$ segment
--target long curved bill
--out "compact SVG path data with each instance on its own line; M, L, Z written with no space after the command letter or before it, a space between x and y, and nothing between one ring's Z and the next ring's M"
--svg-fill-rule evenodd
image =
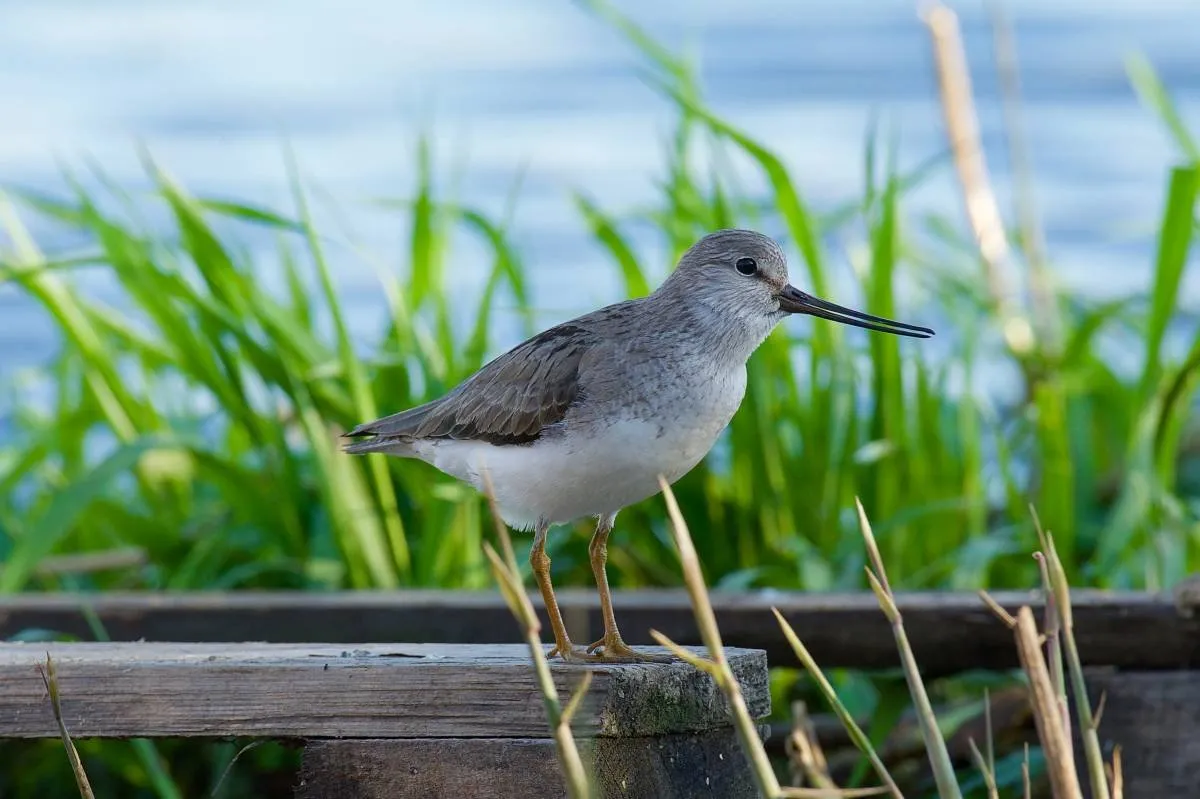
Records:
M929 338L936 334L930 328L912 325L868 314L831 303L806 293L789 284L784 287L779 296L780 307L784 312L807 314L853 326L898 335L919 338Z

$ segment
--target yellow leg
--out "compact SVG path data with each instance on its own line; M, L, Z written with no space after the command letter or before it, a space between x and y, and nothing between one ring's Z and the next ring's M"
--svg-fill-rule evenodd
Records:
M600 655L604 660L634 662L669 662L674 659L669 656L640 653L628 646L622 639L618 629L612 605L611 593L606 574L607 550L607 540L615 520L615 514L600 517L589 546L590 562L599 593L604 629L604 637L587 647L588 654L600 649Z
M555 640L555 647L549 652L549 657L559 654L566 661L588 658L587 652L573 647L567 633L551 582L550 569L551 560L545 552L545 540L550 525L546 522L539 520L530 554L530 563L544 602Z

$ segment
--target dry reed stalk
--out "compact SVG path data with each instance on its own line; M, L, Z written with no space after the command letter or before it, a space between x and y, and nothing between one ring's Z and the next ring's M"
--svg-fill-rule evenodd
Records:
M709 652L712 661L706 661L683 649L657 631L652 630L651 635L661 644L667 647L678 657L712 676L727 700L742 749L751 766L751 770L762 796L775 797L783 794L758 733L757 726L749 712L739 686L728 664L701 568L689 530L667 481L660 475L660 488L665 498L673 536L681 562L685 583L702 640Z
M1022 769L1023 799L1032 799L1032 791L1028 742L1024 746L1024 758L1022 764Z
M1111 791L1112 799L1123 799L1123 779L1121 759L1121 749L1120 745L1116 745L1113 751L1111 767L1107 770L1111 780Z
M146 565L149 561L146 551L139 547L124 547L94 552L48 556L42 559L35 568L34 573L40 577L49 577L86 574L109 570L128 569Z
M989 690L984 688L984 720L986 756L979 751L973 739L969 737L968 742L974 758L984 778L988 793L989 799L999 799L995 775L994 740L992 717L992 703Z
M882 787L872 788L848 789L836 788L812 788L782 787L778 796L782 799L857 799L878 796L888 791Z
M1068 671L1079 717L1085 758L1088 767L1089 783L1095 799L1110 799L1108 782L1103 755L1098 736L1099 712L1093 714L1086 688L1081 661L1073 632L1073 615L1071 607L1069 585L1064 568L1058 556L1052 535L1043 529L1034 513L1035 525L1041 541L1049 584L1058 606L1058 614L1063 628Z
M983 152L965 53L957 17L949 8L934 0L922 9L921 15L931 34L941 101L947 134L963 194L966 213L984 262L985 276L994 308L1002 320L1002 331L1008 347L1018 355L1029 354L1034 344L1032 329L1013 301L1011 252L996 198L991 185Z
M82 799L95 799L93 791L77 750L66 727L62 714L59 687L57 673L51 656L47 651L45 664L38 664L38 669L48 694L56 724Z
M1010 629L1016 628L1016 619L1005 609L989 594L983 590L979 590L978 594L982 600L997 617Z
M799 787L805 779L815 787L828 790L837 788L829 773L827 760L818 740L804 702L796 701L791 704L792 728L785 742L785 750L792 768L792 782L795 787Z
M1041 641L1032 611L1027 605L1018 610L1015 636L1019 657L1023 668L1028 676L1036 726L1045 756L1054 799L1082 799L1069 733L1063 722L1058 707L1057 695L1041 651Z
M234 767L242 755L260 746L267 742L264 740L255 740L245 745L238 750L227 765L214 785L208 799L217 799L220 794L226 780L232 772Z
M794 630L774 606L772 610L785 636L798 659L812 678L857 748L866 755L884 786L894 799L905 798L867 736L841 701L833 687Z
M1003 125L1015 181L1014 208L1021 234L1021 242L1029 268L1031 305L1038 335L1044 346L1057 350L1061 339L1052 278L1046 262L1045 239L1034 197L1033 174L1021 120L1021 89L1014 27L1004 8L1004 0L988 0L987 5L991 16L997 68L1001 90Z
M989 765L988 761L980 751L972 738L967 740L973 759L983 778L989 799L999 799L998 789L996 784L993 770Z
M510 610L522 627L535 669L536 679L541 691L559 762L565 778L568 795L571 799L588 799L592 792L570 725L591 683L592 673L586 670L564 709L561 704L540 639L541 626L532 604L524 588L508 531L498 512L489 474L484 470L483 475L484 493L489 503L503 555L498 554L490 543L484 542L484 551L489 560L500 591Z
M1030 507L1042 550L1036 554L1046 597L1046 635L1039 637L1030 607L1022 607L1014 626L1013 617L1001 608L984 591L979 594L989 606L1015 633L1022 665L1028 675L1038 731L1045 753L1055 797L1076 797L1081 795L1071 738L1071 725L1062 660L1065 649L1066 668L1080 721L1081 734L1091 790L1095 799L1109 799L1116 794L1120 769L1115 752L1113 766L1105 764L1097 730L1105 707L1103 695L1095 712L1091 708L1074 633L1069 584L1051 534L1043 529L1035 509ZM1046 649L1044 656L1036 651L1044 645Z
M940 729L904 628L902 616L899 611L868 519L860 500L856 497L855 501L861 533L868 552L870 565L866 569L867 577L883 611L892 627L910 694L913 700L917 718L937 787L940 799L961 799L961 792L948 750Z
M761 795L773 799L852 799L875 796L889 792L887 787L857 789L781 787L770 762L754 721L749 712L735 676L729 666L701 568L689 530L668 483L660 474L659 484L666 503L673 536L679 556L686 586L701 638L711 657L706 660L683 648L657 630L650 631L652 637L676 656L712 677L726 698L739 741Z
M1045 639L1046 658L1052 684L1055 689L1060 714L1066 729L1070 730L1070 711L1066 693L1061 642L1061 622L1056 607L1056 600L1046 559L1041 552L1035 552L1034 557L1038 564L1043 586L1043 592L1045 603L1043 635Z

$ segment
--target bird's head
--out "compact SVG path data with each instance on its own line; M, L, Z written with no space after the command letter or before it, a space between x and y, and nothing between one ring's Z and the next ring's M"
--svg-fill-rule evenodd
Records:
M792 314L807 314L853 326L909 337L927 338L935 334L931 329L899 322L853 310L805 293L789 283L786 257L775 241L754 231L727 228L707 235L686 251L659 291L705 310L714 323L733 328L742 327L762 340L778 321Z

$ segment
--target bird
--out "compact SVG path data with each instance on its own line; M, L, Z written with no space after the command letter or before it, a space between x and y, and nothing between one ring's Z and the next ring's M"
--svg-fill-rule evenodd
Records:
M660 492L659 475L673 485L704 458L737 411L747 388L746 362L782 319L798 313L899 336L929 338L934 330L855 311L804 292L790 284L786 255L774 239L753 230L723 229L705 235L688 248L659 287L647 296L618 302L548 328L493 359L438 399L353 427L343 451L353 454L377 453L420 460L482 492L490 490L502 520L513 529L534 532L529 558L555 640L547 655L567 661L646 662L670 658L633 649L623 639L616 622L606 570L608 540L619 511ZM601 606L604 635L585 649L572 644L555 597L545 545L549 528L589 517L597 519L588 552Z

